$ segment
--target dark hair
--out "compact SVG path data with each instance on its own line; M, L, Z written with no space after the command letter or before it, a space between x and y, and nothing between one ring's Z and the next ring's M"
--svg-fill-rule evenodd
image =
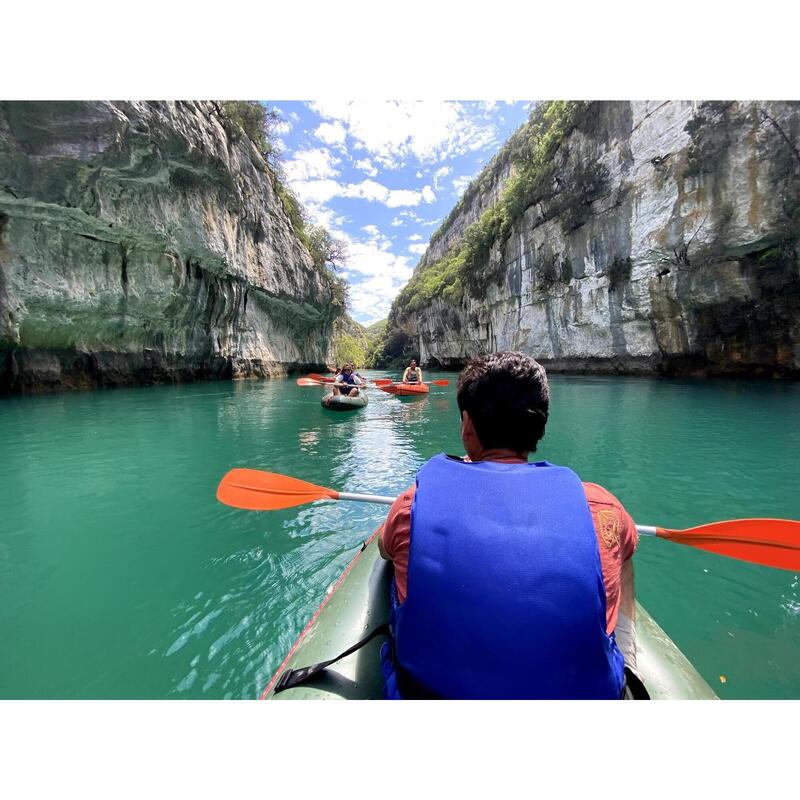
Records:
M535 452L538 443L544 435L549 409L549 389L545 370L536 360L520 352L504 351L479 358L470 362L458 377L457 400L460 412L468 411L483 448L506 448L519 452Z

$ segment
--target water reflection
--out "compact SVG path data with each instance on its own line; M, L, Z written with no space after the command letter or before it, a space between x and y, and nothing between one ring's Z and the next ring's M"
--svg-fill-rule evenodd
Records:
M226 509L222 512L236 531L251 530L260 540L209 561L208 568L226 572L217 589L194 599L184 599L172 612L177 621L163 657L182 660L183 668L176 666L175 694L192 697L207 692L232 697L256 696L304 623L361 543L385 516L384 506L321 502L267 515ZM248 466L298 477L344 491L393 494L408 484L423 458L416 445L419 425L427 420L425 405L401 405L390 395L371 389L369 405L353 412L331 414L320 406L321 390L278 381L258 385L218 408L217 428L236 442L236 456L228 466ZM225 610L225 614L208 615L197 615L207 607Z

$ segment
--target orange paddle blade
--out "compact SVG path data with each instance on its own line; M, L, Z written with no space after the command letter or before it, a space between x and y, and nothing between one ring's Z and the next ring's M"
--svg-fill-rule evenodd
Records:
M330 383L334 382L334 378L324 376L314 373L312 373L305 376L309 379L320 382L325 383Z
M236 468L228 472L221 481L217 490L217 499L224 504L238 508L252 510L275 510L288 508L323 499L337 500L340 494L332 489L315 485L299 479L279 474L244 468Z
M297 385L302 386L316 386L325 385L318 381L313 379L307 378L300 378L296 380Z
M436 380L427 382L431 385L440 386L448 386L449 384L449 380L445 379L441 380Z
M723 521L698 526L682 530L656 528L656 535L661 538L744 561L787 570L800 571L800 521L766 518Z

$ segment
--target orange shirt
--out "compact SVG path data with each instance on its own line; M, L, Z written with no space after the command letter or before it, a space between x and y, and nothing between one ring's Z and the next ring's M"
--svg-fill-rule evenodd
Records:
M607 632L612 633L616 626L620 602L621 571L623 562L631 558L638 543L638 535L633 521L618 499L597 484L583 483L598 541L600 557L606 592ZM416 486L412 486L395 500L380 531L382 551L393 561L399 602L403 602L406 596L409 549L411 526L411 508ZM524 463L520 458L492 458L497 461Z

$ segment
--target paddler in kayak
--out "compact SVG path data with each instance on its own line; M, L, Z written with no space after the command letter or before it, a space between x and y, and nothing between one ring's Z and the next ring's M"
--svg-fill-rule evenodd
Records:
M386 698L519 699L613 699L632 694L626 685L624 665L635 671L634 593L632 557L637 544L636 526L620 502L601 486L582 482L572 470L544 462L527 462L544 434L549 412L549 390L544 368L524 353L501 352L472 361L458 378L457 400L461 416L461 437L468 459L437 455L418 470L416 484L396 499L379 533L380 554L394 563L391 639L381 650ZM627 683L637 685L635 675Z
M353 366L347 362L342 368L341 372L336 375L332 385L333 395L357 396L359 392L359 388L365 385L362 379L354 374Z
M412 359L408 367L404 371L401 381L403 383L422 383L423 381L421 369L417 365L416 361Z
M362 386L366 386L367 380L357 372L357 368L355 362L350 362L350 366L352 370L353 377L360 382Z

